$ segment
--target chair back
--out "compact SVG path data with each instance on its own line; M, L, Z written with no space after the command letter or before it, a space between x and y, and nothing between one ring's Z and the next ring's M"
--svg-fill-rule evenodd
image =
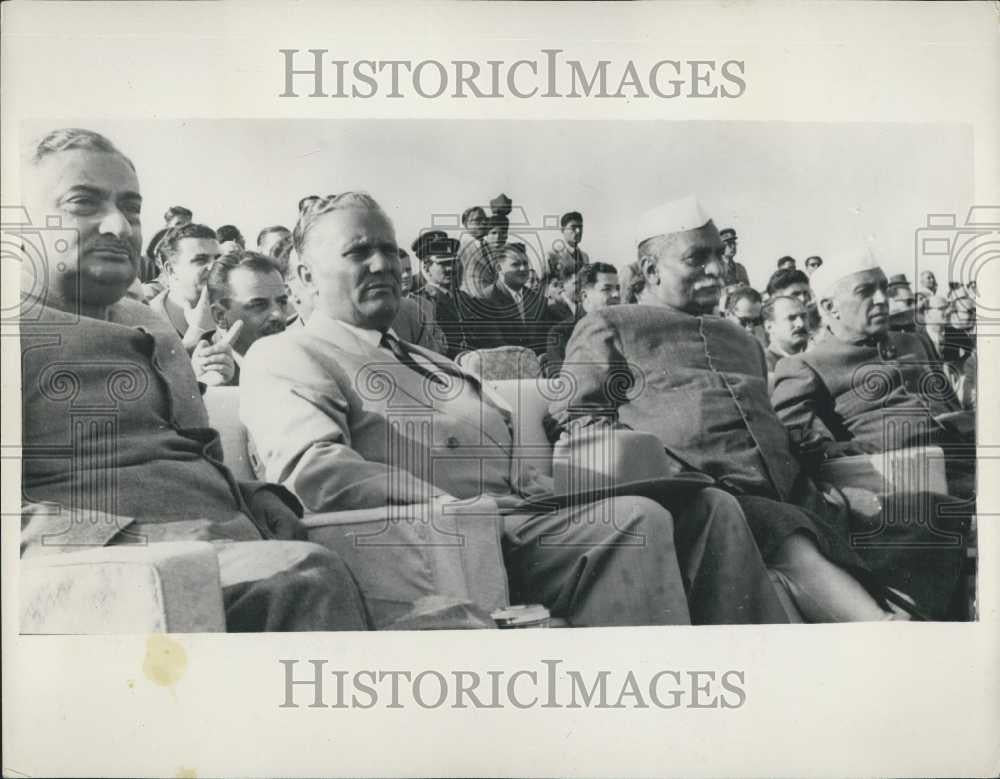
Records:
M536 354L529 349L519 346L502 346L493 348L469 351L458 356L457 362L462 369L477 376L484 381L495 381L521 379L535 379L541 375L541 365Z
M248 436L239 416L239 388L228 386L208 387L203 397L211 426L219 432L224 455L224 461L238 481L248 481L256 479L249 459L248 448Z

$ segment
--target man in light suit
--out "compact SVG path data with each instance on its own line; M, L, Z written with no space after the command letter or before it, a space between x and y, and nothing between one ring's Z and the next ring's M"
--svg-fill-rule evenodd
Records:
M289 488L311 512L457 498L467 502L487 497L504 511L502 545L513 602L537 602L574 626L685 623L781 622L786 620L735 501L713 488L696 493L678 517L647 498L621 497L554 510L517 511L525 498L550 494L551 480L523 467L512 455L511 414L501 400L446 358L399 340L391 328L400 296L397 246L391 222L371 196L349 192L318 202L302 214L293 234L307 283L316 288L316 309L305 327L260 342L248 353L241 390L240 412L268 474Z

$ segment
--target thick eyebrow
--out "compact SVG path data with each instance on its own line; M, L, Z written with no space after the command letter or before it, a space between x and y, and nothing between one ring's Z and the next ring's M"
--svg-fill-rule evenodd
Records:
M63 197L67 197L74 194L87 194L96 197L101 198L105 197L109 194L107 190L92 186L93 185L78 184L73 186L67 191ZM118 195L118 200L128 199L142 201L142 196L137 192L131 191L127 191Z
M397 247L389 241L376 241L367 237L359 237L348 242L342 249L342 254L346 255L359 250L365 250L369 252L379 249L387 253L392 253L398 251Z
M100 188L88 185L78 184L69 188L63 197L67 197L76 194L85 194L100 198L107 196L108 192Z

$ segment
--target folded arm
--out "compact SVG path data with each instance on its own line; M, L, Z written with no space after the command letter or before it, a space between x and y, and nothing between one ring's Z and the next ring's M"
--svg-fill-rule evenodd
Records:
M842 429L835 418L834 401L826 386L809 365L799 357L789 357L779 361L775 369L771 401L779 418L788 430L792 440L804 462L808 464L834 457L870 453L876 448L862 441L839 440L832 430Z

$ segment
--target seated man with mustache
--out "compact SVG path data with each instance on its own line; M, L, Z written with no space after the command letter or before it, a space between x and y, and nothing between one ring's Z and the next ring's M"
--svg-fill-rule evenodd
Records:
M807 308L799 299L788 296L777 296L769 300L762 310L765 331L768 337L768 344L765 354L769 374L773 372L779 360L785 357L802 352L808 347L810 334L808 323L809 314Z
M633 429L655 434L682 468L702 471L716 478L719 485L738 497L767 566L781 573L797 605L808 621L864 621L890 618L882 604L891 596L849 545L844 514L832 511L797 462L787 434L768 402L766 361L760 343L738 326L713 314L720 295L719 261L723 247L717 228L692 196L663 205L643 216L637 229L638 257L646 283L642 304L608 307L587 315L577 325L567 348L563 371L572 378L573 393L549 405L555 423L551 434L586 426L599 417L610 418Z
M67 129L50 132L33 149L22 178L29 215L43 226L58 218L64 241L53 241L55 251L42 254L43 271L23 263L21 336L23 435L21 555L25 557L105 546L199 540L211 542L218 559L227 631L365 630L369 622L352 576L338 555L306 541L299 503L284 488L261 482L238 482L223 463L219 434L211 428L187 354L169 321L124 295L136 276L141 240L141 199L135 165L105 137L89 130Z

